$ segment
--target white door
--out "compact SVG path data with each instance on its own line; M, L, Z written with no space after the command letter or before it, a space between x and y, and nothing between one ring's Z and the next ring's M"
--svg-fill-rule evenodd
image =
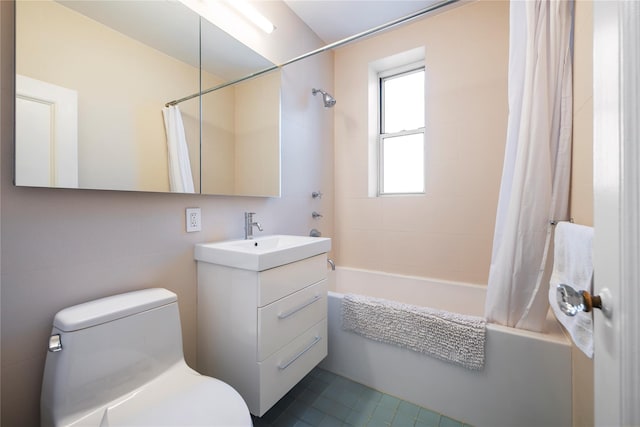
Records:
M594 262L595 294L603 294L608 290L611 296L610 305L613 314L607 319L599 309L594 314L594 382L595 426L640 426L640 288L640 81L640 3L635 1L594 1Z
M24 76L16 75L16 105L15 184L23 186L78 188L77 113L77 91L71 90Z

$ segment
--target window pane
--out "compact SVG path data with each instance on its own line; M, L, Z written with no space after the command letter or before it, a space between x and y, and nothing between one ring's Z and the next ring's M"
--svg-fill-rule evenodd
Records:
M382 140L382 174L381 193L420 193L424 192L424 133L413 134L384 138Z
M416 129L424 127L424 69L419 71L383 79L383 116L382 133L391 133Z

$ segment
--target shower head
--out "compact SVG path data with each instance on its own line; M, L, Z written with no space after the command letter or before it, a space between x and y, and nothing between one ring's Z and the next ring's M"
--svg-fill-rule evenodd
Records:
M333 107L336 103L336 100L330 94L325 91L321 89L317 89L313 88L311 93L315 96L317 93L321 93L324 105L325 108L329 108Z

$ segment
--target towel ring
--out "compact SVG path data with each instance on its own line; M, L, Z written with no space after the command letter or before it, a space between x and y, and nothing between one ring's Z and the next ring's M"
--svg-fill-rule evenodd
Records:
M559 308L566 316L574 316L581 312L591 312L595 308L600 309L607 318L611 318L612 313L611 298L607 289L604 288L601 295L592 295L586 291L577 291L572 286L565 284L558 284L556 290L556 297Z

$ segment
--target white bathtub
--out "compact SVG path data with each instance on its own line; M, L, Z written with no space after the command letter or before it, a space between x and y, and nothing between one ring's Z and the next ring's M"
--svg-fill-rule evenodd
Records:
M485 352L485 365L483 371L473 371L403 348L370 340L341 329L341 301L344 294L355 293L417 305L422 305L454 312L482 316L484 310L485 288L482 286L394 275L379 272L339 267L330 275L328 343L330 355L322 362L321 367L387 393L478 427L523 426L540 427L571 426L571 345L553 317L548 318L545 333L536 333L488 324Z

